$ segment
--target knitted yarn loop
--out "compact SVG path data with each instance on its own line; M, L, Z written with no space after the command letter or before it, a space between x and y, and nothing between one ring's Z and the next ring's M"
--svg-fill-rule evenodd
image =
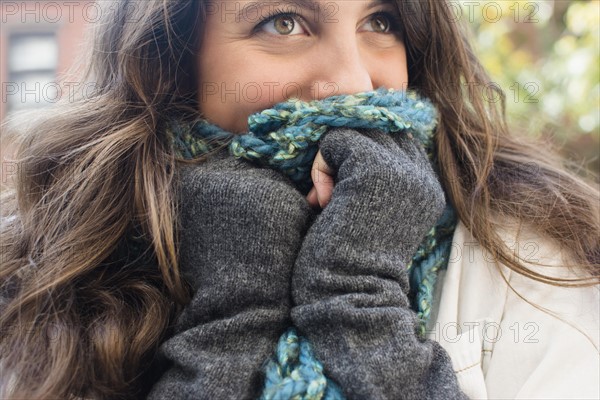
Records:
M390 134L408 134L420 141L436 168L436 157L433 136L437 125L438 113L431 101L412 91L397 91L393 89L380 88L376 90L350 95L332 96L324 99L307 102L291 99L248 117L249 133L236 135L200 118L189 124L175 119L167 122L165 133L172 143L176 158L191 159L226 145L233 157L246 159L253 163L279 170L290 178L305 195L313 184L309 173L318 150L318 142L330 127L345 127L357 129L377 129ZM335 400L344 398L339 388L325 376L322 365L315 357L307 340L297 334L293 327L280 337L275 357L267 361L265 368L266 380L261 400L323 400ZM407 267L411 290L409 296L420 321L418 334L424 338L426 331L426 323L430 317L435 283L438 272L447 266L454 231L457 221L453 208L448 204L444 213L427 234Z
M333 382L328 380L323 373L323 366L315 357L307 340L298 337L295 328L291 328L281 336L278 343L276 356L267 363L265 370L266 375L265 388L259 400L340 400L344 398L339 388Z

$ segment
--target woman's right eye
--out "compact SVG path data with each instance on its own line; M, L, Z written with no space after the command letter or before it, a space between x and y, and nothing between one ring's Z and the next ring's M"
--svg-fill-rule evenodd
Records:
M298 14L281 12L276 12L271 15L269 15L262 19L254 29L255 32L258 33L264 30L270 34L283 36L287 36L295 34L302 34L304 31L302 25L298 22L301 18Z

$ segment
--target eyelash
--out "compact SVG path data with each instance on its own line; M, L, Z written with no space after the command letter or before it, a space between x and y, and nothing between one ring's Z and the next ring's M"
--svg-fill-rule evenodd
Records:
M258 33L262 27L273 20L278 17L292 17L296 22L305 20L302 16L296 13L292 12L287 12L283 10L279 9L275 9L271 11L263 18L260 21L253 29L253 33ZM400 27L401 22L399 17L389 12L384 11L380 11L368 16L372 18L379 16L383 16L387 18L390 23L390 30L386 34L400 34Z

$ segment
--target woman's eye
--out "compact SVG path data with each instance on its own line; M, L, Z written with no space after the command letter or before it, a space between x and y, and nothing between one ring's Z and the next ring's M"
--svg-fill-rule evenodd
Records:
M298 18L295 14L289 13L280 13L268 17L261 21L255 29L258 31L265 30L269 33L276 35L289 35L303 33L301 24L297 22Z
M372 15L370 19L366 25L370 28L369 30L378 33L397 33L399 29L398 28L398 22L396 18L388 13L377 13Z

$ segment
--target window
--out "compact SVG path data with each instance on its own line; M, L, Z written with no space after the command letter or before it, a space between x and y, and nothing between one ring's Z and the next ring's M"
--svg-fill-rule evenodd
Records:
M56 75L58 56L58 46L54 33L16 33L9 36L8 67L7 105L7 112L43 106L57 100L57 86L54 82Z

